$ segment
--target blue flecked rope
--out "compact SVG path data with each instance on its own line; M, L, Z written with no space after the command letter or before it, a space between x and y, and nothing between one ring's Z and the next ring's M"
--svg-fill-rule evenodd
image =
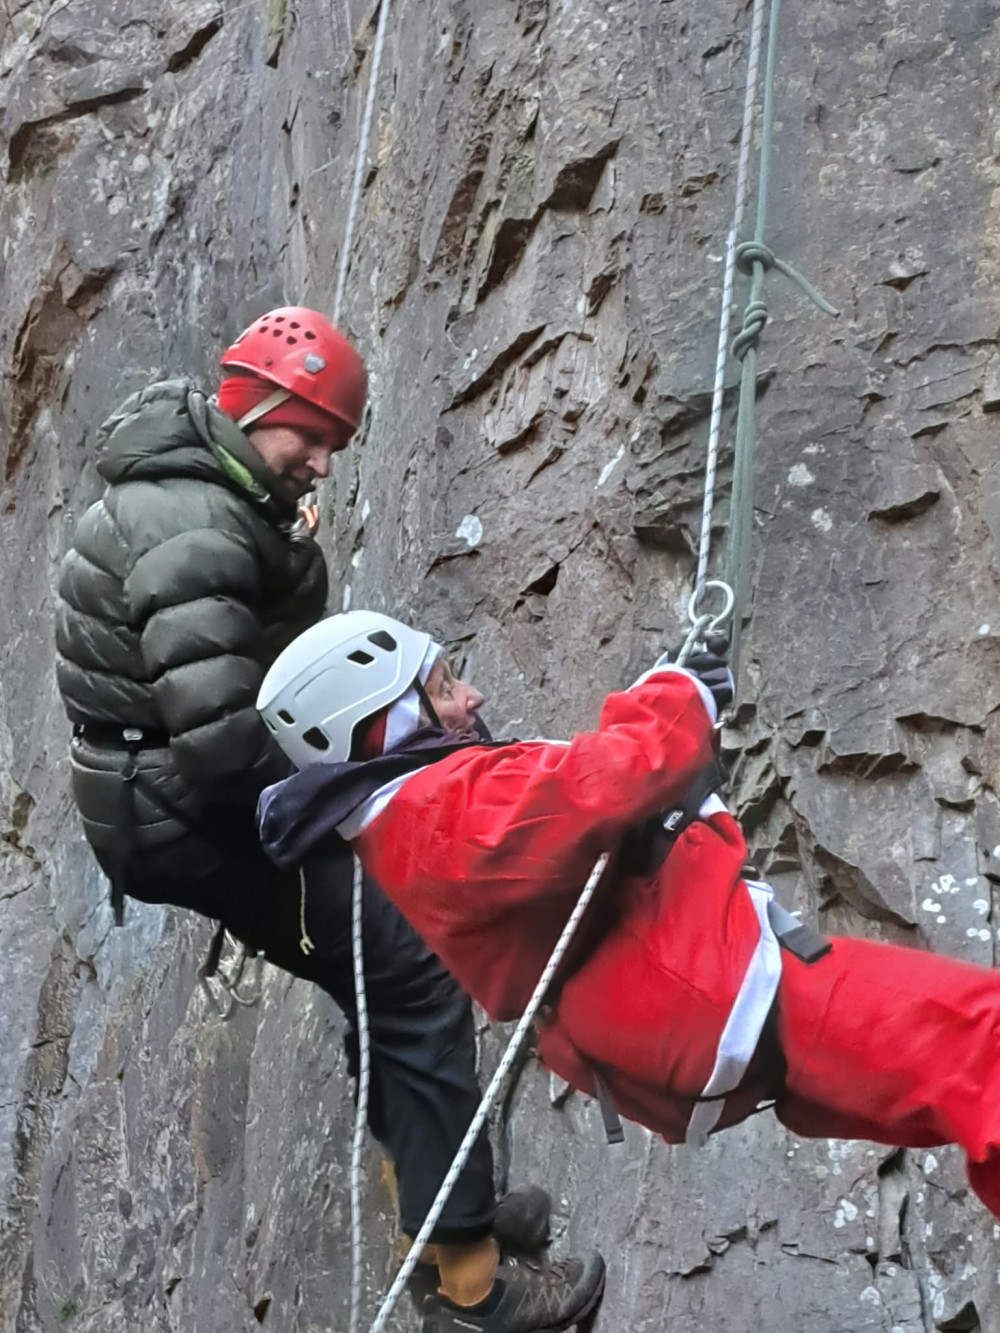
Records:
M736 663L740 627L747 596L753 504L753 466L755 446L756 348L768 318L768 310L762 294L764 274L772 267L796 283L811 301L830 315L839 314L792 266L774 255L763 239L766 228L774 113L774 88L780 0L771 0L768 18L768 42L761 117L755 239L736 244L747 202L750 148L757 95L758 70L766 0L754 0L733 220L727 238L726 253L706 463L703 506L695 587L687 615L691 626L681 661L705 632L712 618L703 605L707 588L734 589L732 661ZM730 351L742 363L734 453L734 467L725 580L707 580L726 363ZM735 271L751 276L751 284L740 330L729 348L728 343ZM712 622L715 629L727 618L724 613Z
M767 54L763 84L755 232L753 239L736 248L735 265L751 278L741 329L732 343L732 355L742 362L734 450L734 465L726 562L726 579L735 592L735 612L733 617L731 659L735 668L738 658L741 623L749 589L749 570L753 506L753 484L756 437L756 395L757 349L760 336L769 316L763 296L764 273L773 268L793 281L814 304L835 317L840 312L826 301L794 268L774 255L765 242L773 136L775 71L781 0L770 0Z

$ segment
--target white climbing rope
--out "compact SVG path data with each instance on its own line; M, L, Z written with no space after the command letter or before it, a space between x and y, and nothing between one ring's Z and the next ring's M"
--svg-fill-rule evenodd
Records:
M364 971L362 926L364 873L360 859L355 855L352 900L352 938L354 970L356 1019L359 1054L356 1113L352 1145L351 1170L351 1211L352 1279L349 1326L349 1333L357 1333L359 1327L362 1288L363 1238L361 1218L362 1157L367 1119L370 1077L370 1040Z
M688 610L693 645L708 622L702 616L701 605L707 585L716 471L721 432L721 420L733 301L737 246L749 195L749 166L766 0L754 0L737 173L733 216L726 243L722 294L706 462L704 493L695 588ZM691 648L686 643L680 661L685 660ZM717 581L717 586L729 587Z
M546 992L583 915L602 879L609 860L608 854L604 852L596 862L577 903L568 919L476 1112L430 1209L397 1276L385 1298L369 1333L381 1333L419 1259L421 1253L437 1223L458 1177L465 1166L470 1153L544 998Z
M365 988L362 937L363 872L359 858L355 857L352 914L352 936L359 1057L358 1091L352 1150L350 1183L351 1201L352 1273L349 1325L350 1333L356 1333L359 1327L363 1276L363 1238L361 1220L362 1157L367 1118L370 1072L370 1043ZM333 324L339 324L351 259L354 233L361 197L365 166L391 0L381 0L366 98L356 153L348 215L341 247L340 263L333 308Z
M340 317L350 263L354 232L360 200L369 138L391 0L381 0L367 93L355 162L349 210L341 250L339 271L333 310L333 323L338 326Z

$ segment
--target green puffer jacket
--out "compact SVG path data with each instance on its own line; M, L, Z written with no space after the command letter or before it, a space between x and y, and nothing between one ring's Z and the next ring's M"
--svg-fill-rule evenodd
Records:
M130 397L100 429L98 471L108 484L104 496L84 513L60 570L56 616L58 682L70 720L85 726L71 748L74 795L91 845L107 849L113 840L125 754L114 738L126 725L146 730L134 795L138 844L147 847L173 840L184 830L171 808L202 829L251 826L256 797L264 786L287 774L290 768L254 709L257 692L267 668L288 641L323 615L328 579L321 550L311 538L291 534L297 506L279 493L278 482L240 429L188 381L159 382Z

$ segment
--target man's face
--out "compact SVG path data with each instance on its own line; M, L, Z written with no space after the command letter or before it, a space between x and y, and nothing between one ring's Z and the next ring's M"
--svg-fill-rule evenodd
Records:
M331 455L346 447L353 432L345 423L335 422L331 431L322 435L293 427L261 427L250 434L251 443L269 469L280 479L289 498L295 499L313 489L317 483L328 475Z
M443 657L439 657L428 676L424 687L445 732L459 736L475 735L475 717L484 700L482 694L471 686L454 678L447 662Z

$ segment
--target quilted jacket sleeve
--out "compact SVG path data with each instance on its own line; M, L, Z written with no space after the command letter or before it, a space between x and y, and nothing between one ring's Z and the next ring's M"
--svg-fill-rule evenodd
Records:
M138 557L124 585L134 622L141 625L141 651L157 707L171 738L171 749L178 768L192 785L204 789L210 802L251 801L263 786L287 774L290 768L259 718L254 704L263 676L263 632L258 610L261 596L261 565L249 531L234 524L187 528L166 536Z

